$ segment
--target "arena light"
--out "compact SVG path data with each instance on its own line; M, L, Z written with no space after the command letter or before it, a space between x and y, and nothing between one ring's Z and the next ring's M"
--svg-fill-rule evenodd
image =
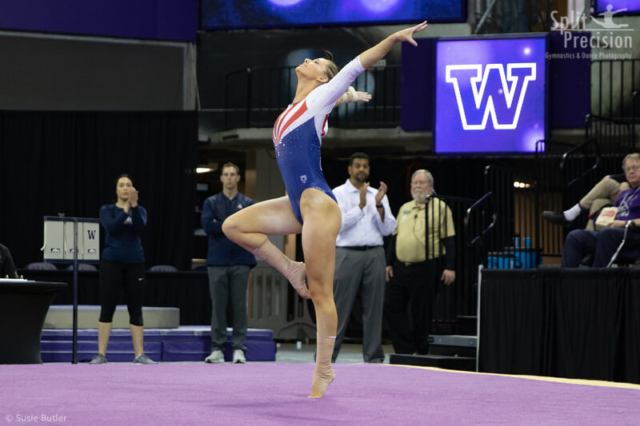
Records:
M523 189L530 188L531 186L531 184L529 183L514 181L514 185L513 183L514 188Z

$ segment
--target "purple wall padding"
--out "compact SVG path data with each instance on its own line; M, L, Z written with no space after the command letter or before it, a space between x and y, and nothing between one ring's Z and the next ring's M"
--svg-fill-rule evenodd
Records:
M67 341L41 341L41 356L43 363L60 362L72 362L72 340ZM134 351L133 344L130 337L128 341L110 341L108 346L107 357L109 362L132 362L134 358ZM89 362L99 349L97 340L93 342L85 341L78 341L78 362ZM150 342L144 341L144 352L152 359L156 361L162 361L163 342Z
M436 38L417 39L418 47L406 43L402 44L401 96L401 128L406 131L430 131L434 129L435 107L435 78Z
M549 75L550 87L548 92L549 96L549 124L552 129L569 128L582 128L585 124L586 115L590 113L591 60L589 57L591 50L587 43L587 48L581 48L579 40L575 49L573 45L573 38L584 38L588 41L591 33L585 32L572 32L572 41L565 44L563 35L558 32L551 32L549 41L550 50L551 54L566 54L565 58L553 58L547 61L549 65Z
M144 334L144 351L153 361L170 362L192 362L203 361L210 353L210 328L206 326L190 326L176 329L145 329ZM58 362L72 362L72 329L46 329L42 331L41 342L41 355L43 363ZM247 349L245 355L248 362L261 361L276 361L276 344L273 338L273 331L265 329L248 329L245 345ZM134 354L130 331L126 329L114 329L111 334L107 355L108 362L132 362ZM78 333L78 361L83 362L89 361L98 351L98 334L96 329L80 329ZM227 328L227 341L224 348L225 359L228 363L233 359L232 328Z
M196 40L197 20L197 0L191 0L70 0L5 0L0 3L0 28L12 30L107 36L133 38L191 41Z

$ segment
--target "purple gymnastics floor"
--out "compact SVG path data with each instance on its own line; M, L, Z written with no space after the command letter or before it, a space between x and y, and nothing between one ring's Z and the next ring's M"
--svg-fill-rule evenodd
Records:
M326 426L337 424L368 425L426 424L435 425L628 425L640 423L640 386L622 387L561 383L506 376L470 374L449 371L374 364L334 364L337 379L329 388L323 400L308 399L313 364L250 363L246 364L173 364L150 365L127 364L87 365L56 364L0 366L0 421L6 424L31 422L72 425L305 425L310 424Z

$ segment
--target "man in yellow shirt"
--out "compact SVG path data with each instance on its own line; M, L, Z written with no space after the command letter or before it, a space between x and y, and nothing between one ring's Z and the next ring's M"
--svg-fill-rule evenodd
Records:
M443 200L434 195L433 186L433 176L427 170L421 169L412 174L411 185L412 200L401 207L397 216L397 225L387 251L386 279L388 283L385 298L385 312L395 352L401 354L427 354L429 349L428 338L433 305L437 290L438 278L448 285L455 281L455 232L451 210ZM407 313L407 306L410 306L411 322Z

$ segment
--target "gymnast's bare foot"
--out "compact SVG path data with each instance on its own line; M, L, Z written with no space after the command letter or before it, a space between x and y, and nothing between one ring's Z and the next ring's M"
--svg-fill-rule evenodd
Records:
M305 299L311 299L311 295L308 289L305 281L306 273L306 268L304 262L291 262L291 266L289 268L289 272L287 276L291 284L301 297Z
M335 374L330 366L327 371L323 372L322 374L314 371L312 386L312 391L308 398L322 398L325 393L327 388L335 378Z

